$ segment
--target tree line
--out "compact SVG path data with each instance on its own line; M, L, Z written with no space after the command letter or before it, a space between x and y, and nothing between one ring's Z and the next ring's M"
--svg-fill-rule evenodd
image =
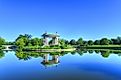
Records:
M89 45L120 45L121 43L121 37L119 37L115 38L107 39L109 38L103 38L99 40L83 40L83 38L79 38L78 40L73 39L69 40L63 39L59 39L60 46L61 45L78 45L82 46ZM20 35L16 38L14 42L7 42L4 38L0 37L0 46L5 45L11 45L11 44L19 46L20 48L26 46L42 46L43 44L43 39L41 38L32 38L32 35L28 34L24 34L23 36L22 34ZM49 43L53 42L51 41L51 39Z
M89 41L83 40L83 38L79 38L77 41L73 39L71 40L70 40L69 44L74 45L83 45L81 46L86 45L120 45L121 43L121 37L119 37L115 38L107 39L109 38L103 38L99 40L93 40L95 41L91 40L87 40Z

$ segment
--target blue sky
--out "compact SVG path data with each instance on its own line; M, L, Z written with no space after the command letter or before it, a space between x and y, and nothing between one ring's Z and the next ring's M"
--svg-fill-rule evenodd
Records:
M28 33L26 34L31 34L35 37L41 37L41 34L45 32L46 31L50 33L54 33L57 32L60 34L61 38L70 39L77 39L80 37L81 37L85 39L93 39L93 40L102 38L103 37L110 37L108 38L116 37L121 35L121 0L0 0L0 36L3 37L9 41L14 41L12 40L16 39L19 34L23 34Z

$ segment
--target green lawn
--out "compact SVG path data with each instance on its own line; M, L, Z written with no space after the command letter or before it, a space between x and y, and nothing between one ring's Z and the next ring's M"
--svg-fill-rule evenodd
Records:
M86 46L89 47L121 47L121 45L88 45L90 46Z
M121 50L121 45L87 45L89 46L84 46L84 48L91 49L114 49Z

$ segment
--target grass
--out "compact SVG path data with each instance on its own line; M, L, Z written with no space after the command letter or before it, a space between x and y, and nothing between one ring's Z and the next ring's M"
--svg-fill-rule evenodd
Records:
M27 46L22 49L23 50L29 50L27 51L31 50L35 50L48 49L72 49L73 47L69 45L65 45L67 46L43 46L45 47L39 46Z
M121 45L89 45L86 47L121 47Z
M121 45L87 45L89 46L84 46L84 48L91 49L114 49L121 50Z

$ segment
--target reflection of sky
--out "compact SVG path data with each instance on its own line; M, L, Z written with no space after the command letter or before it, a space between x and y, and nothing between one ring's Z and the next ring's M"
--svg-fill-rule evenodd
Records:
M92 79L95 80L120 80L121 78L120 76L121 72L121 61L120 63L121 58L115 54L111 54L108 58L103 58L100 54L92 53L94 54L84 53L81 57L79 54L71 55L70 53L66 55L59 57L60 63L56 68L55 66L53 67L46 68L40 63L42 62L42 58L32 58L32 59L27 61L19 60L18 59L14 54L14 52L8 52L4 58L0 59L0 80L34 80L32 79L37 80L69 80L67 79L74 80L81 80L79 79L88 80Z
M121 34L121 8L121 0L0 0L0 36L4 37L8 40L15 40L16 37L20 34L28 33L38 37L40 37L41 34L46 31L51 32L53 33L57 31L61 36L63 38L71 39L73 38L78 39L76 38L82 37L85 39L95 39L103 37L115 37Z

